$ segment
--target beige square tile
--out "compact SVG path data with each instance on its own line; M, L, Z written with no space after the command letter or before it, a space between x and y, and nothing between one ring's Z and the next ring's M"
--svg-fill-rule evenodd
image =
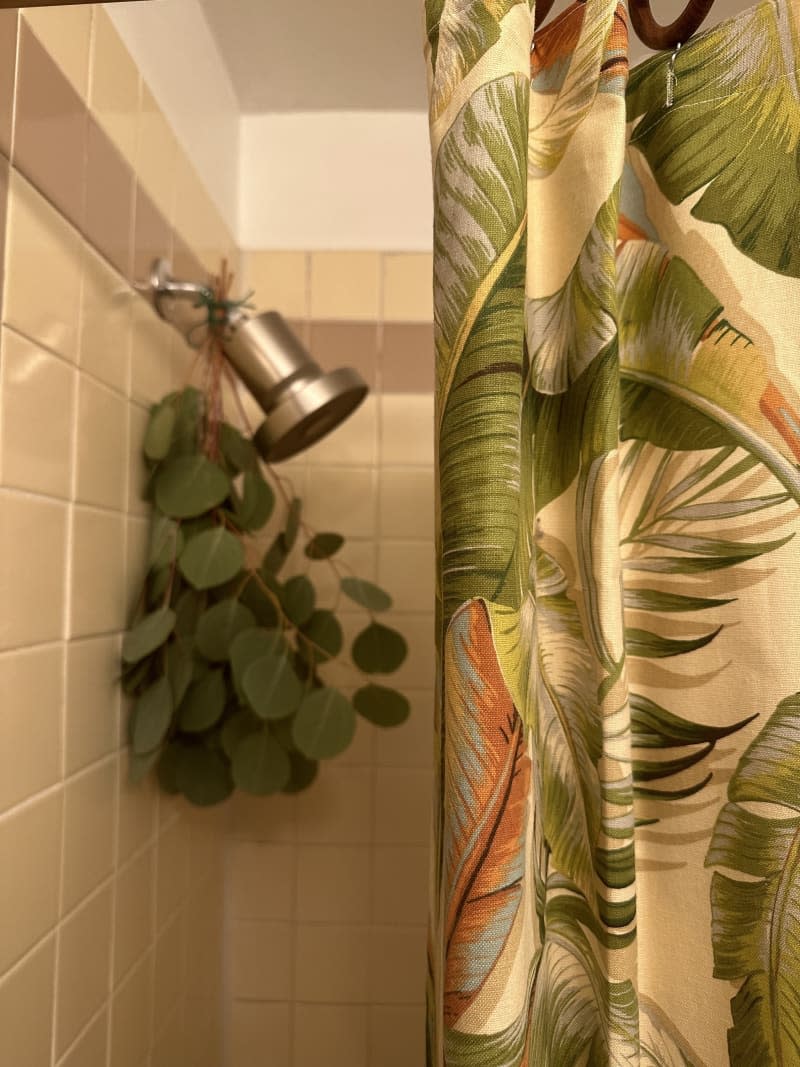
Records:
M89 245L85 245L83 283L81 297L79 360L81 368L121 393L128 393L129 384L134 302L138 302L139 298L117 271L112 268Z
M0 690L4 695L0 707L0 812L54 784L60 778L62 737L61 714L63 703L63 647L59 645L23 651L16 651L0 656Z
M87 5L76 7L23 8L23 18L83 100L87 99L91 27L93 7Z
M428 894L429 850L427 846L379 846L374 849L374 887L372 917L374 922L388 924L423 924L427 921L428 909Z
M110 1067L140 1067L145 1060L151 1045L152 988L152 968L150 956L146 956L117 990L112 1003L111 1020L111 1046Z
M138 69L108 15L98 4L94 10L94 18L91 57L91 80L89 94L89 104L92 111L124 157L133 165L136 157L136 142L139 106L139 92L140 78Z
M432 467L434 460L434 403L432 395L398 394L381 396L380 460L383 465L422 466Z
M254 842L236 841L229 846L228 860L229 898L230 915L235 919L265 920L290 919L293 914L295 849L291 846Z
M427 845L430 831L432 776L431 771L393 768L381 768L377 771L375 803L375 843L380 844L414 844Z
M424 1005L374 1005L370 1008L369 1037L370 1063L384 1067L423 1067L426 1055L425 1044L426 1020Z
M296 999L308 1002L338 1004L366 1003L369 999L368 961L369 953L369 928L364 926L319 925L299 925L296 932Z
M128 402L118 393L82 374L79 388L78 411L77 474L76 500L84 503L123 511L127 502L128 440Z
M366 321L377 321L380 313L380 276L381 258L378 252L313 252L311 256L310 314L312 319Z
M381 470L379 486L379 526L382 538L420 538L430 543L424 550L431 552L430 544L435 536L435 487L433 470L429 468L385 469Z
M0 495L0 602L14 605L14 612L4 612L0 618L0 649L17 648L21 646L57 640L63 636L66 568L67 520L67 506L59 502L21 495L12 490L1 490Z
M309 464L318 466L333 465L352 465L361 467L374 465L377 460L377 398L369 395L349 418L317 443L307 450L306 457Z
M18 31L18 10L13 9L0 12L0 152L7 157L10 156L16 70L17 35Z
M178 154L181 150L169 124L151 91L143 81L142 85L139 118L137 160L137 174L140 181L162 213L171 223L174 216L175 171Z
M157 1035L168 1025L170 1016L180 1007L181 998L184 982L185 927L183 917L179 916L164 929L157 941L155 949L154 990L154 1030Z
M189 848L189 874L190 884L197 885L209 877L218 873L225 861L225 844L224 840L225 820L225 807L202 809L185 803L183 819L188 832Z
M101 637L92 639L72 642L67 645L66 751L66 772L69 776L113 751L116 747L119 730L120 707L119 666L120 643L116 637Z
M126 747L119 755L119 773L117 853L117 863L122 866L130 856L153 838L156 830L156 821L158 798L158 791L155 779L151 776L143 782L134 784L130 783L128 774L129 766L128 750Z
M15 170L10 175L6 245L7 269L3 307L4 321L44 346L73 361L77 359L78 316L80 297L82 244L77 233L49 203Z
M381 541L378 546L378 584L392 596L395 609L401 611L432 611L435 603L435 552L433 542L405 541Z
M334 530L346 537L354 536L369 537L375 534L375 474L371 469L330 467L332 468L308 468L307 499L305 503L305 518L310 527L319 530Z
M261 798L236 793L229 802L230 824L232 836L241 840L281 843L293 842L296 837L296 819L297 797L280 794L270 797L268 804Z
M374 748L376 728L365 720L359 717L356 724L356 730L353 740L348 748L342 753L331 761L333 766L350 767L359 767L372 766L374 762ZM347 695L351 695L346 686L344 690ZM353 685L353 676L348 681Z
M428 323L433 320L433 253L404 253L400 254L386 254L383 258L383 322Z
M72 586L70 610L70 633L72 637L82 637L122 630L126 625L126 592L124 579L125 551L124 535L125 525L123 516L76 506L73 521L72 568Z
M410 700L411 712L407 721L397 728L376 730L376 763L380 766L427 768L432 766L434 742L434 690L414 690L404 689L404 695Z
M186 942L186 959L185 988L188 1004L191 999L198 1003L205 1001L220 1007L223 993L223 958L227 947L223 940L223 919L225 891L223 874L220 870L219 876L207 879L198 892L193 893L184 912L187 930L192 931Z
M85 195L87 114L84 99L72 86L49 52L40 42L23 19L20 30L14 132L14 164L76 227L83 227Z
M173 1067L187 1062L185 1058L185 1051L183 1017L183 1005L179 1004L174 1010L160 1032L156 1032L150 1067Z
M368 580L376 581L376 541L369 539L352 539L348 538L334 559L344 573L351 573ZM309 573L316 588L320 605L330 607L340 598L340 577L325 560L310 564Z
M55 962L55 944L52 936L41 944L0 981L0 1063L30 1067L51 1067L52 1010Z
M95 1019L72 1048L67 1056L59 1063L59 1067L107 1067L107 1034L109 1022L107 1010L103 1010Z
M331 1050L335 1049L337 1060L348 1067L368 1067L368 1009L364 1006L308 1004L296 1004L295 1009L295 1054L294 1062L297 1067L328 1067L331 1062Z
M303 845L298 848L297 899L297 915L299 922L318 922L362 923L369 921L372 879L369 849L365 846L347 846Z
M191 1018L192 1024L186 1027L185 1036L185 1050L186 1062L195 1067L218 1067L222 1062L222 1038L221 1004L219 1000L188 1000L186 1007L187 1018Z
M161 832L157 846L157 875L156 898L157 929L161 929L183 901L187 891L188 869L188 837L183 819L177 819Z
M148 411L133 402L129 408L129 428L128 497L127 505L129 514L149 516L151 504L144 496L146 490L148 475L148 469L145 463L142 450L149 415Z
M147 849L117 874L116 889L114 975L117 983L149 948L153 937L154 871L154 849Z
M7 213L10 166L6 158L0 153L0 248L2 252L0 256L0 321L2 316L2 303L4 288L5 254L6 240L6 217Z
M234 998L257 1000L286 1001L291 997L292 949L292 928L289 923L234 920L229 927L229 939L231 992Z
M68 499L71 491L72 446L77 378L74 370L62 360L8 329L3 329L1 338L2 358L2 413L0 419L3 484Z
M259 1067L265 1049L269 1049L269 1067L292 1067L290 1050L291 1008L289 1004L236 1001L231 1005L229 1021L229 1045L230 1067Z
M134 304L133 315L131 362L131 396L139 403L149 405L158 401L173 388L174 381L173 340L174 328L159 318L156 313L141 299Z
M115 813L116 771L115 760L111 759L68 781L64 790L64 848L62 914L66 914L90 893L111 873L113 865L113 837Z
M198 259L205 273L215 275L219 272L222 258L230 260L234 250L233 243L217 209L195 167L185 152L179 152L177 159L174 215L172 220L176 231ZM176 255L176 274L180 277L188 277L181 269Z
M57 917L59 868L61 845L61 821L62 799L60 793L52 793L14 813L10 813L0 821L0 870L14 872L14 878L0 878L0 913L14 917L14 921L0 924L0 972L5 972L54 926Z
M78 909L62 924L60 935L56 1032L56 1055L61 1056L102 1004L107 995L111 941L112 888L108 885Z
M242 282L245 292L254 290L253 302L260 307L277 309L288 319L307 319L310 313L309 288L308 282L309 264L308 254L303 252L257 251L244 251L242 259Z
M390 676L391 684L403 690L428 688L434 684L436 675L434 621L433 612L422 614L397 614L393 616L391 624L402 633L406 640L408 651L407 658L397 671Z
M415 927L373 927L370 932L370 998L372 1003L397 1005L404 1004L423 1004L425 999L427 968L426 954L427 928L422 925Z
M364 844L369 843L372 802L372 783L370 770L366 768L342 767L325 764L321 769L318 777L311 787L298 795L297 822L298 839L303 843Z

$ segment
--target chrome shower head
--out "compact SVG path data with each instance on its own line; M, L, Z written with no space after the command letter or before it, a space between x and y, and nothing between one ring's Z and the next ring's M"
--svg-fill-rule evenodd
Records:
M279 313L271 310L251 318L240 309L234 309L228 314L222 345L225 356L263 411L266 417L252 439L263 458L269 462L285 460L309 447L344 421L365 398L369 389L357 371L347 367L325 372L319 367ZM153 266L147 290L157 313L189 337L207 319L200 306L213 296L207 287L194 283L177 281L171 277L169 264L160 259Z

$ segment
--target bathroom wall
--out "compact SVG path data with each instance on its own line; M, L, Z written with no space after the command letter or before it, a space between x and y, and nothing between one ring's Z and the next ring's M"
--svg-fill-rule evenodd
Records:
M0 915L0 1064L19 1067L220 1067L222 1060L223 813L192 813L145 787L127 786L123 706L116 680L120 640L142 573L147 526L137 455L149 402L186 379L191 359L176 334L161 324L131 287L155 255L173 254L177 270L195 276L235 252L233 242L104 11L90 7L0 12L0 249L4 247L0 342Z
M336 529L348 538L341 558L359 574L383 584L396 603L386 619L407 637L410 658L394 678L412 700L411 720L396 730L379 730L361 722L352 748L323 768L319 780L299 797L239 798L232 805L227 917L229 1038L227 1067L422 1067L424 1061L425 933L433 705L433 371L430 255L359 252L246 252L243 257L244 278L260 306L281 308L325 366L355 365L371 385L371 394L351 420L296 461L280 467L307 501L306 518L315 529ZM355 612L345 618L350 634L365 620ZM325 583L325 566L317 565L316 579ZM322 589L332 598L330 581Z

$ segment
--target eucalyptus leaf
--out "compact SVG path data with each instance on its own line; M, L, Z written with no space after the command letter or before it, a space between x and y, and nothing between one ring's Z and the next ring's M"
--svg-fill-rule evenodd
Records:
M155 608L164 602L172 573L172 568L167 566L151 572L148 576L146 584L147 598L147 606L151 608Z
M261 565L261 573L266 580L278 574L288 558L289 550L286 546L285 540L283 534L278 534L273 541L265 553Z
M176 419L173 437L173 454L182 455L195 453L199 446L202 421L205 409L205 402L203 394L197 389L189 386L171 400L175 404Z
M153 751L139 754L133 751L129 751L128 762L128 779L131 784L138 784L143 781L159 759L160 751L158 748Z
M123 668L121 683L123 691L126 695L135 695L139 693L150 676L153 665L153 657L151 656Z
M264 588L258 578L251 578L244 587L239 595L239 599L253 614L258 624L263 627L270 628L277 626L279 619L278 611L276 603L277 597L273 600Z
M178 637L185 637L193 640L198 621L205 607L206 598L204 594L193 589L184 589L177 601L175 607L176 617L175 632Z
M169 403L162 403L154 406L151 410L144 436L143 449L145 456L152 461L158 462L166 457L171 447L176 420L175 408Z
M314 690L303 699L294 720L292 733L296 747L305 756L310 759L332 758L345 750L352 741L356 726L356 716L353 706L342 693L335 689L326 687Z
M236 509L236 519L241 528L251 532L261 529L269 519L274 507L274 494L269 485L258 470L244 472L241 498L238 502Z
M220 427L220 447L223 455L232 468L239 472L243 472L255 469L258 463L258 454L252 442L246 438L236 429L228 423L223 422Z
M221 504L229 494L231 487L228 476L222 469L202 455L194 454L177 457L167 462L159 472L155 482L155 502L159 509L168 516L179 519L196 517Z
M178 763L177 783L180 790L191 803L200 806L208 806L223 802L233 792L234 784L228 764L222 754L199 745L191 746L186 745Z
M267 795L281 791L290 782L291 766L289 756L271 735L267 729L263 728L258 732L244 737L237 746L231 759L231 768L235 784L244 791L256 795Z
M243 700L244 696L243 680L246 670L255 662L262 657L278 654L281 649L285 647L282 631L257 627L241 631L233 640L230 647L229 654L234 682Z
M203 590L222 584L237 574L244 564L244 551L241 543L233 534L221 527L215 527L197 535L187 543L179 559L179 569L189 583L197 589Z
M166 659L166 673L172 692L174 706L178 707L181 703L192 680L193 672L193 660L191 652L181 643L176 641L167 646Z
M160 752L156 771L160 786L166 793L174 795L180 793L179 776L179 766L186 746L179 742L173 741L166 745Z
M132 629L127 632L123 640L122 651L122 658L127 663L135 663L147 656L162 645L173 631L176 621L176 613L165 606L144 616Z
M305 554L310 559L317 560L321 560L329 558L339 551L344 543L344 539L341 535L331 532L323 532L315 535L308 543L305 548Z
M341 583L342 592L352 600L372 612L383 612L392 607L392 599L386 592L376 585L368 581L355 577L342 577Z
M310 649L310 656L317 662L323 662L339 654L343 645L343 634L341 626L333 612L319 609L313 612L306 622L301 626L301 632L315 646ZM304 642L300 640L299 647L303 646Z
M318 774L318 761L305 758L301 753L293 752L289 754L291 770L289 781L282 791L287 794L293 794L303 791L313 783Z
M370 722L381 727L392 727L400 725L408 719L410 712L410 706L407 698L397 691L392 689L370 684L356 691L353 697L353 704L357 712Z
M244 672L242 679L242 688L249 705L259 717L266 720L282 718L293 713L302 699L303 687L289 660L276 652L262 656L250 664Z
M225 753L231 760L238 745L243 738L257 730L262 729L262 724L252 712L245 709L241 709L233 714L224 724L220 731L220 742Z
M361 670L368 674L379 673L388 673L397 669L405 659L407 654L407 644L402 635L395 630L378 623L373 622L358 635L353 643L352 650L353 661Z
M296 575L287 580L282 590L281 599L284 611L289 620L297 626L301 626L309 620L314 610L316 598L314 587L305 575Z
M212 661L222 661L228 659L232 641L239 633L255 626L256 622L255 616L249 609L234 598L227 598L215 604L203 613L197 624L196 645L203 656Z
M299 530L300 520L302 509L302 502L300 498L294 497L290 503L287 515L286 526L282 535L283 543L287 554L291 551L296 541Z
M183 546L183 535L178 523L166 516L155 513L151 529L148 562L149 567L156 569L169 566L180 552Z
M179 710L179 724L181 729L189 733L202 732L210 728L222 717L227 697L227 689L223 670L217 669L209 672L198 681L191 685Z
M170 726L173 709L172 692L167 676L162 676L142 693L133 708L130 726L131 743L134 753L141 754L153 751L162 743Z

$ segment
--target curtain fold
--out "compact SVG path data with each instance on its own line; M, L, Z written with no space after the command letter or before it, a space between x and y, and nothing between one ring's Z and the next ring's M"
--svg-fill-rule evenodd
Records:
M695 1067L800 1065L800 546L800 244L800 5L769 0L692 39L676 57L674 103L667 105L668 55L658 55L628 71L626 10L611 0L576 2L534 36L529 0L427 0L426 20L434 200L434 295L437 371L438 698L428 997L429 1067Z

